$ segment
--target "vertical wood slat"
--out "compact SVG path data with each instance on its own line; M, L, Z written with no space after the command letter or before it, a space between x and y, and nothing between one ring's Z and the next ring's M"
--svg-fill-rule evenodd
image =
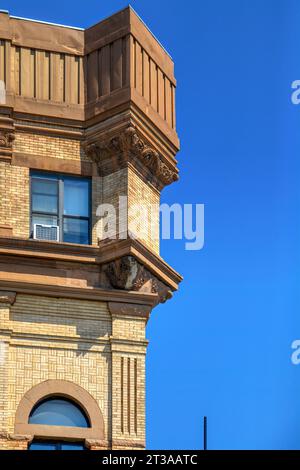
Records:
M113 91L122 87L122 39L118 39L111 44L111 91Z
M99 50L98 48L97 55L98 55L97 60L98 64L96 72L97 76L98 84L98 97L101 97L102 93L102 54L103 52L101 47Z
M135 81L135 85L136 89L141 96L143 92L143 54L142 49L139 43L136 40L135 45L135 64L136 62L135 73L136 77Z
M84 62L83 57L78 57L78 103L80 104L84 104L85 100L84 95Z
M105 95L110 93L111 87L111 79L110 52L110 45L109 45L102 47L101 60L101 95Z
M64 98L64 55L57 53L52 52L50 56L50 99L57 102L63 102Z
M36 51L36 97L42 100L46 100L50 99L50 53L43 51Z
M5 79L6 90L10 92L12 92L13 88L12 73L11 71L12 67L12 46L10 41L5 41Z
M148 102L150 102L150 67L149 58L148 54L144 51L143 52L143 95Z
M33 98L35 95L35 51L28 48L21 48L20 53L20 82L21 95L26 97Z
M99 82L98 77L98 51L96 50L89 54L88 59L88 81L87 85L88 95L88 101L95 101L97 98L99 94L98 87Z
M18 90L16 87L15 69L16 69L16 47L11 45L10 50L10 62L8 65L8 67L10 67L9 73L10 77L9 82L10 80L10 91L15 94L19 93L18 92Z
M79 85L78 81L79 77L79 65L77 57L67 54L65 57L65 99L66 103L73 104L78 104L78 93Z
M130 50L129 36L122 38L122 87L126 87L130 85L130 78L129 74L130 68L130 58L128 62L128 49Z
M158 78L158 87L157 85L158 93L158 111L162 118L164 119L165 117L165 102L164 77L162 71L158 68L157 74Z
M150 103L155 110L157 111L158 98L157 97L157 67L153 60L151 58L150 61Z
M172 127L172 95L171 84L169 80L170 79L165 78L165 100L166 112L166 116L165 118L168 124Z
M171 87L172 106L172 125L173 129L176 129L176 116L175 99L175 87L173 84Z
M0 40L0 80L4 81L5 83L6 79L6 53L5 42L4 40Z
M20 78L21 74L21 51L20 47L15 47L15 85L16 93L19 95L21 95L21 82Z

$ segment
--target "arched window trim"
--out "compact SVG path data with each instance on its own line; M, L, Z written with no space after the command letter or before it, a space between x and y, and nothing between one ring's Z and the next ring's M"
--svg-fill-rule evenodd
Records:
M19 404L16 414L15 421L15 433L29 436L33 439L76 440L90 440L105 441L103 416L96 401L88 392L78 385L68 381L60 380L49 380L35 386L26 393ZM48 425L28 424L30 414L33 408L41 402L54 395L57 397L61 397L72 401L84 411L90 423L91 427L87 428Z

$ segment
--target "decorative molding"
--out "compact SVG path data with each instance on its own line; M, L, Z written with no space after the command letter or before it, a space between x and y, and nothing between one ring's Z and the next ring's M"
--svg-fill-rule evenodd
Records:
M16 292L5 291L1 291L0 289L0 304L5 303L3 304L8 304L12 305L15 303L16 297Z
M49 297L75 299L79 300L100 301L116 301L142 304L141 303L154 307L156 303L156 296L150 293L144 292L130 292L122 290L116 291L108 290L97 288L93 289L89 288L79 288L42 284L26 282L6 281L0 280L0 287L12 287L19 293L30 295L37 295Z
M145 266L138 262L134 256L124 256L100 267L105 275L111 287L117 289L152 293L157 294L158 298L157 303L163 303L172 297L172 292L170 287L161 282L157 277L148 271Z
M126 129L120 132L119 134L99 142L92 143L86 146L87 155L97 164L100 176L104 176L131 163L138 166L139 171L143 172L143 167L152 177L152 183L160 189L178 180L178 174L174 167L172 168L164 163L162 155L158 152L144 140L139 136L137 130L133 125L129 125Z
M10 161L12 156L13 148L13 143L15 139L15 133L14 122L12 118L12 109L10 108L5 109L0 107L0 160L6 160Z

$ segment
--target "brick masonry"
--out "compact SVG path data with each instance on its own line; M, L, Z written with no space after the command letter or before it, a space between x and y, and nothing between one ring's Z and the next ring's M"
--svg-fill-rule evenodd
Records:
M66 380L83 387L96 401L103 415L105 426L105 435L108 442L125 440L138 443L145 440L145 407L144 403L145 365L145 320L138 318L111 318L106 302L85 301L66 299L54 299L21 294L16 297L14 305L0 304L0 340L5 346L2 350L0 384L1 397L0 434L7 433L7 438L0 438L0 448L22 448L22 443L13 439L15 424L15 416L17 408L25 393L38 384L47 380ZM113 341L117 341L117 346L112 346Z

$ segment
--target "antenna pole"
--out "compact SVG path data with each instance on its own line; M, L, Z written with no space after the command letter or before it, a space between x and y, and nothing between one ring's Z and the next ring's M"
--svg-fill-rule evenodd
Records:
M207 450L207 418L208 417L204 416L203 429L203 446L204 450Z

